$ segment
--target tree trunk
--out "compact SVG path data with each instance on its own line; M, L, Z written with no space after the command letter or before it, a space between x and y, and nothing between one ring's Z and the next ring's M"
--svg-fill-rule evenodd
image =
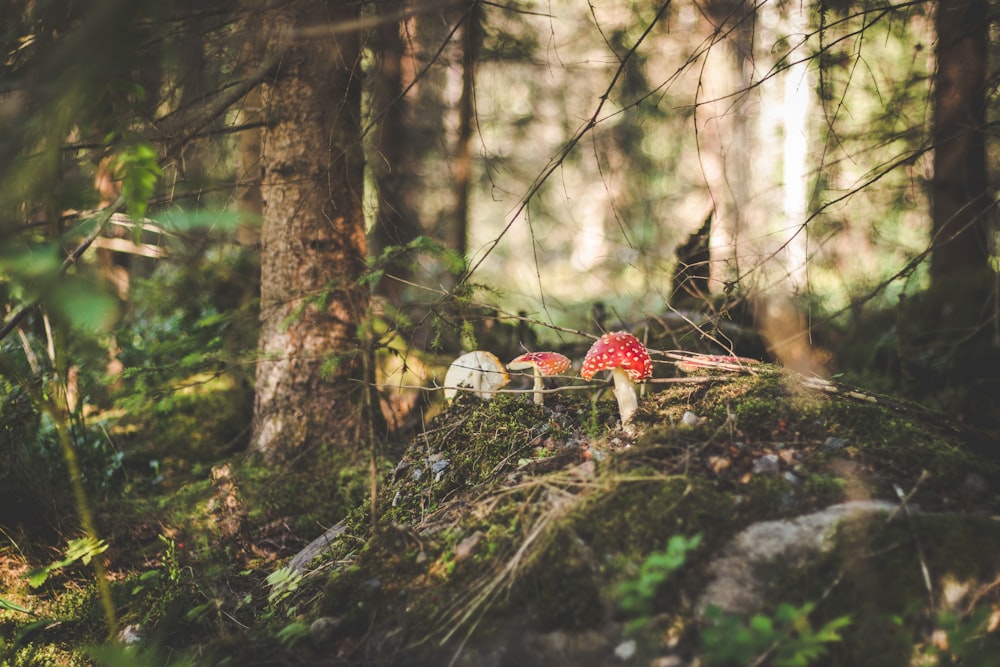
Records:
M317 0L298 0L252 6L260 11L258 25L271 32L264 48L285 50L275 75L262 85L262 96L269 122L262 135L261 324L252 449L271 461L313 452L322 443L363 454L361 384L352 382L363 364L358 328L368 305L368 292L357 284L367 251L362 211L363 159L360 142L360 47L357 32L342 28L358 19L360 3Z
M263 107L260 86L254 86L244 97L232 121L237 127L247 126L238 133L233 151L233 173L235 181L234 208L244 216L236 230L236 241L242 245L255 246L260 242L260 229L259 224L262 219L263 205L260 180L262 173L261 149L262 145L262 130L260 126L266 119L266 111ZM256 19L251 15L243 18L240 25L245 36L241 51L241 60L251 63L249 70L260 67L259 58L265 54L264 36L255 29Z
M939 0L936 21L938 34L937 59L934 98L934 174L932 182L934 247L931 254L930 273L933 282L957 273L984 269L989 266L988 231L992 203L987 191L985 136L985 87L987 67L987 5L985 0Z
M375 138L376 159L373 165L374 180L378 193L378 210L371 236L374 254L378 255L387 248L406 245L422 234L416 206L417 176L419 172L416 159L415 142L409 131L410 124L408 99L404 98L406 45L401 36L399 21L390 20L379 24L376 32L377 64L371 101L376 112L381 114ZM410 258L404 257L383 267L391 277L382 280L378 286L379 293L398 306L401 302L404 282L411 279ZM400 0L385 0L377 4L381 14L389 16L403 8L404 2Z
M809 80L806 48L795 41L809 30L807 10L795 3L783 4L769 2L756 5L739 3L722 20L740 22L730 41L739 83L739 105L732 110L733 140L725 159L733 198L731 204L735 228L735 254L743 289L777 295L793 295L806 289L807 232L805 228L809 184L808 163L808 123L813 93ZM753 12L744 21L742 12Z
M481 9L478 0L472 0L465 17L462 32L462 89L459 101L459 109L457 147L454 165L456 196L456 205L451 247L462 255L466 255L468 251L469 219L469 202L473 176L472 171L473 161L472 142L475 118L474 99L475 70L481 38Z

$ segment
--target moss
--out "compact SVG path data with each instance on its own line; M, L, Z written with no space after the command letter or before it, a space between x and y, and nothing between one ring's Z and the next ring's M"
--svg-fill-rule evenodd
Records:
M35 600L30 606L39 617L29 619L31 624L23 625L24 617L9 616L10 612L0 611L0 638L12 640L9 644L0 641L0 664L25 667L46 666L73 667L92 664L83 647L99 644L107 639L108 631L96 586L80 585L71 582L59 590L47 584L48 594ZM46 619L54 619L50 624L34 622Z
M844 478L820 468L833 459L844 457L887 468L900 480L916 473L926 465L937 465L940 472L967 470L973 458L952 441L885 406L847 401L802 388L793 377L775 373L756 378L721 379L707 388L667 391L645 403L639 418L655 422L631 449L610 451L591 487L576 498L574 506L549 531L528 562L519 567L507 601L492 608L487 619L527 613L528 623L540 632L557 630L577 632L599 626L615 613L614 589L649 552L664 548L671 535L703 534L705 552L711 552L737 531L753 522L799 513L843 500L847 489ZM573 420L587 414L586 405L564 406L552 413L518 402L496 401L489 405L457 406L444 419L460 420L425 440L419 454L446 452L466 483L424 487L423 515L447 509L441 504L469 492L481 498L506 487L504 479L516 469L512 458L548 456L536 451L538 439L550 433L572 438ZM429 566L418 568L411 547L402 579L391 603L383 596L382 605L422 610L428 619L440 618L467 586L483 586L482 568L497 569L523 541L529 494L507 491L486 517L457 516L458 531L442 531L425 544ZM657 592L656 610L671 611L676 633L685 634L684 600L696 595L705 574L694 557L683 575L669 581ZM798 479L746 472L762 450L771 451L777 440L779 447L794 448ZM455 543L475 529L485 534L477 556L459 563L453 559ZM707 416L705 423L692 429L674 426L685 408ZM709 456L729 456L733 466L711 476L705 463ZM843 438L850 444L841 451L823 449L829 437ZM418 634L432 631L433 622L409 630ZM911 447L902 457L897 449L906 442ZM395 514L413 520L421 514ZM467 449L457 453L455 442Z
M93 664L91 659L80 652L71 651L59 645L31 643L6 650L0 649L0 658L4 667L89 667Z
M702 534L702 544L681 570L657 588L648 638L665 631L688 647L694 646L696 627L692 605L707 581L706 560L735 534L753 522L801 514L860 493L895 498L894 485L918 490L913 499L929 507L946 506L945 491L971 469L991 483L996 469L964 449L952 434L916 410L806 387L798 376L768 369L757 376L720 377L703 385L674 385L644 400L638 418L645 431L634 443L602 422L605 402L562 396L540 409L521 397L502 396L490 402L458 400L409 445L401 463L382 478L374 532L367 509L353 511L342 538L322 558L351 565L331 570L320 592L312 589L290 604L308 619L320 615L340 618L334 641L349 646L358 641L387 664L434 663L472 632L471 644L517 632L588 634L627 621L615 601L619 584L636 576L637 568L650 553L664 549L672 536ZM799 604L820 599L846 568L842 557L802 573L789 566L773 575L773 600ZM884 650L888 661L912 644L914 624L896 624L900 643ZM764 454L777 454L782 475L757 472L753 466ZM823 603L813 624L850 610ZM869 620L882 634L894 622L892 614L873 614ZM705 419L694 428L679 425L685 409ZM995 508L987 494L980 494L968 507ZM878 583L876 578L850 585L862 591ZM936 477L916 484L923 469L933 470ZM650 641L649 657L656 655L657 641ZM440 643L453 630L452 643Z
M606 618L607 613L604 607L597 575L599 564L589 546L573 534L572 529L567 526L551 533L541 551L542 555L534 561L518 579L511 595L499 611L516 614L520 610L528 610L528 622L540 632L552 632L558 630L582 630L595 627Z
M383 520L396 523L410 523L439 509L441 502L455 494L482 484L488 485L500 481L523 462L537 457L536 450L542 443L567 440L575 430L569 425L578 422L587 414L589 403L564 398L552 402L550 407L539 407L519 396L501 395L488 402L482 402L472 398L461 398L446 412L434 420L406 455L384 487L379 513Z
M1000 471L995 461L986 460L971 451L937 415L884 397L861 394L845 388L822 391L807 388L800 377L786 372L769 372L753 377L748 376L718 381L698 389L696 403L688 403L683 389L667 391L652 397L656 407L651 411L666 417L646 435L646 441L683 445L680 437L662 424L682 406L705 418L705 424L692 434L698 436L711 435L714 442L740 442L752 448L778 443L796 448L802 461L816 465L835 458L852 459L867 467L878 467L882 473L876 492L892 491L892 482L911 487L925 470L933 472L932 480L922 488L927 497L958 487L971 469L990 479L1000 479ZM823 446L829 438L840 438L846 445L841 452L826 451Z
M843 479L834 475L826 474L812 474L803 481L802 493L817 506L826 506L838 503L844 500L847 486L847 482Z
M296 535L309 539L321 533L323 528L334 525L353 509L363 504L369 495L371 473L368 465L358 465L351 462L351 457L332 452L319 456L307 470L294 467L275 468L252 458L236 468L236 477L247 500L248 519L252 526L262 526L279 519L286 522ZM327 471L317 475L317 469Z

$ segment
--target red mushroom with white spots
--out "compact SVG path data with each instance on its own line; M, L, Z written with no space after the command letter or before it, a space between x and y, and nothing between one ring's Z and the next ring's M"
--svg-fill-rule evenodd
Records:
M635 384L645 380L652 376L652 362L646 349L636 337L629 333L622 331L605 334L592 345L585 358L580 373L583 380L590 380L595 373L604 370L611 370L614 383L614 393L618 401L621 420L623 427L627 427L638 407L638 398Z
M534 376L533 393L534 404L543 405L544 401L544 377L557 375L565 371L570 366L571 360L558 352L531 352L520 355L507 364L507 368L511 370L525 370L532 367Z

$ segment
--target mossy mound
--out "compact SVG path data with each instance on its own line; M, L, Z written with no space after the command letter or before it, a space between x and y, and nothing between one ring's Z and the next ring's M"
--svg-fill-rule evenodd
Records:
M984 585L996 579L998 565L974 549L1000 543L1000 527L983 518L1000 508L998 463L968 448L961 434L935 415L907 405L762 366L754 374L706 377L671 383L642 401L634 440L614 427L614 403L564 396L538 408L523 398L500 397L489 402L461 401L430 423L383 483L375 513L357 512L307 574L308 605L299 600L295 613L318 629L296 647L296 659L352 664L440 664L619 665L623 656L687 660L699 655L705 664L739 664L734 655L768 664L767 650L752 643L724 652L707 650L702 629L711 624L696 604L713 575L712 561L739 532L762 521L782 521L850 500L878 499L906 504L893 520L839 523L831 527L831 546L814 558L782 564L765 573L768 595L760 609L783 651L810 651L803 624L815 629L832 620L850 618L822 648L828 664L854 665L870 646L869 623L895 622L897 641L887 655L908 659L927 650L928 621L951 612L959 625L996 598ZM649 579L649 562L670 552L673 536L697 537L697 546L670 565L670 571ZM974 605L945 607L943 589L949 581L961 581ZM781 635L781 609L799 610L801 617ZM641 605L623 603L623 590L641 591ZM930 574L931 596L919 574L922 562ZM872 582L892 584L881 598ZM724 618L734 629L742 621Z

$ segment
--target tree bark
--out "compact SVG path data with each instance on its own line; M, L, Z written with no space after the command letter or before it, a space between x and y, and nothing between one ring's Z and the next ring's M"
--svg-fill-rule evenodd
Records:
M930 271L932 282L962 272L986 269L989 265L988 231L992 204L987 189L985 133L985 88L987 69L987 5L985 0L939 0L936 21L938 34L937 61L934 95L934 174L932 182L933 238Z
M266 118L261 95L261 85L255 85L244 95L233 120L234 124L252 126L238 133L233 151L233 171L235 182L234 207L245 216L237 228L236 237L239 244L253 247L259 243L263 208L260 180L262 173L261 149L262 145L262 129L260 125ZM256 70L260 65L260 58L265 52L262 36L255 28L256 21L253 16L246 16L239 22L245 36L241 50L241 59L250 65L249 70Z
M458 133L454 163L456 198L456 205L451 247L462 255L466 255L468 251L469 219L469 204L473 173L473 159L472 142L475 118L474 97L475 73L481 36L481 7L478 0L472 0L467 10L462 31L462 89L459 101Z
M417 165L414 137L410 136L409 102L403 94L405 84L404 75L406 44L400 35L400 21L387 21L376 28L377 65L374 71L372 98L374 108L381 116L374 140L376 156L373 166L374 180L378 193L378 210L371 236L374 254L378 255L387 248L406 245L423 233L415 204L419 169ZM384 268L393 278L383 279L378 286L378 292L397 305L401 304L404 282L412 278L407 256L391 263ZM379 11L386 16L394 14L404 7L404 0L383 0L378 3Z
M285 50L277 74L262 85L262 96L269 122L262 135L261 321L252 449L271 461L314 452L322 444L364 455L361 400L363 383L352 383L363 364L358 329L368 305L368 291L357 284L367 251L362 211L363 157L360 142L360 41L356 32L336 29L358 20L360 3L314 0L254 3L250 7L259 11L259 25L270 32L265 48Z

